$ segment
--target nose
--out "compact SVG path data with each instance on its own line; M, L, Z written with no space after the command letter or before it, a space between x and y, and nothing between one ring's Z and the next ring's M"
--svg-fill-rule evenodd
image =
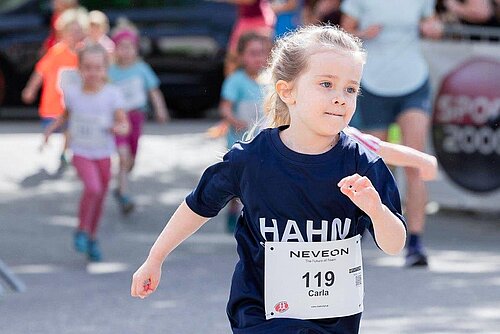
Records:
M343 106L346 104L344 99L340 96L339 97L338 95L333 97L332 102L334 105Z

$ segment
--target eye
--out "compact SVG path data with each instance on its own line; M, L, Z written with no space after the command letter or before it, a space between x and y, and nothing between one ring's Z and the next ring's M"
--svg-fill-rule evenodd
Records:
M320 85L325 88L330 88L332 87L332 83L330 82L321 82Z
M349 87L345 90L350 94L356 94L357 92L357 88L351 87Z

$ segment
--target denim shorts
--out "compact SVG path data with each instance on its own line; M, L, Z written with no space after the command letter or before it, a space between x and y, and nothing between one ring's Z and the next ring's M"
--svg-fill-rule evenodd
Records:
M405 95L397 96L382 96L374 94L364 88L361 94L358 98L355 116L351 125L367 130L386 130L390 124L394 123L401 114L410 109L418 109L427 114L431 114L431 92L429 80L426 80L422 86L412 92Z
M44 132L47 128L49 126L58 119L54 117L41 117L40 122L41 120L41 125ZM53 132L58 133L62 133L66 131L67 129L67 122L66 122L61 126L59 127Z

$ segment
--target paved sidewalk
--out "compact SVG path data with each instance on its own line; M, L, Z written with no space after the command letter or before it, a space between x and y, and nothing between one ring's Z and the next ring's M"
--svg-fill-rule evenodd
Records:
M233 238L225 233L223 215L212 220L177 249L167 260L159 290L145 301L129 297L131 275L145 257L152 243L178 204L196 183L204 168L215 161L224 151L224 140L207 140L203 133L214 121L176 121L167 125L147 124L132 182L139 208L128 217L122 217L111 195L107 199L100 235L105 258L102 264L90 264L72 249L72 232L77 222L75 215L81 188L72 167L62 172L57 172L57 153L60 141L57 137L43 153L37 151L41 138L37 122L0 122L0 154L2 165L0 172L0 257L28 287L25 293L14 293L6 288L0 298L0 333L12 334L39 333L134 333L217 334L230 332L225 310L232 271L237 259ZM375 248L369 236L363 242L366 286L365 307L362 324L362 334L470 333L491 334L500 332L500 219L497 214L479 215L448 211L441 211L430 216L425 242L429 249L431 264L429 270L401 268L403 258L385 256Z

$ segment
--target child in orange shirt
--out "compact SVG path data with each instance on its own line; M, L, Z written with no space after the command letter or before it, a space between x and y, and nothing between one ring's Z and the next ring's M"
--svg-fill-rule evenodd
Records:
M60 16L56 23L56 27L61 35L61 40L47 51L47 53L35 64L35 69L22 93L23 102L30 104L34 102L38 91L42 86L42 90L39 107L39 113L42 123L44 129L54 121L58 117L63 114L64 109L63 94L64 87L71 84L80 83L80 79L77 70L78 59L76 52L79 45L85 37L85 34L88 27L88 20L86 11L79 9L69 9ZM67 147L67 139L65 133L65 141L63 150L61 154L61 163L66 164L65 151Z
M50 19L50 31L49 35L44 42L42 47L41 54L45 54L50 48L56 44L59 40L58 32L56 28L56 23L58 19L64 11L69 10L67 9L77 8L79 4L79 0L52 0L52 15Z

